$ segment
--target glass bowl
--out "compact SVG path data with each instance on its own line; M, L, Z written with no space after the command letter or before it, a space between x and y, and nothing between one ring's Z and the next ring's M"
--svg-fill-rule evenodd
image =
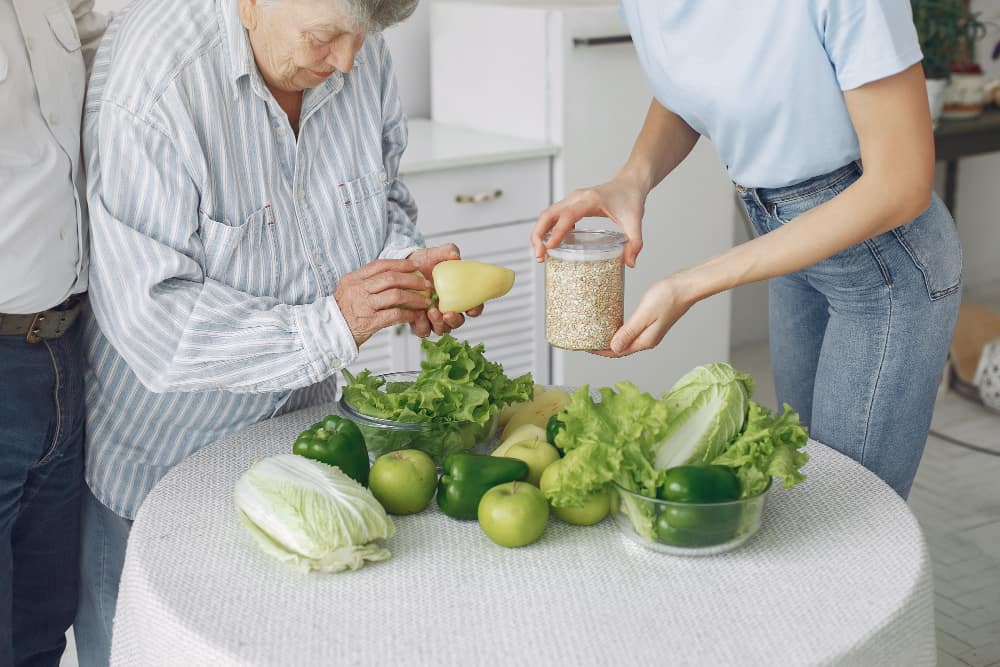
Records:
M425 423L406 423L364 415L342 395L338 404L342 414L356 424L364 436L371 461L387 452L405 449L418 449L430 455L436 466L440 468L448 454L460 451L471 451L477 453L488 453L495 443L499 414L495 415L485 424L463 421L445 421ZM420 373L416 371L404 371L373 376L385 381L381 390L392 392L402 385L414 382Z
M684 556L696 556L722 553L738 547L755 534L760 528L765 500L771 486L770 481L764 491L754 496L733 501L714 503L687 503L650 498L625 489L616 483L612 485L611 512L618 527L624 536L642 546L658 552Z

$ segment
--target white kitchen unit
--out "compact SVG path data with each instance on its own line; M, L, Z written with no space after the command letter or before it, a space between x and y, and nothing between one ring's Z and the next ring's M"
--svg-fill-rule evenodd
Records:
M617 16L617 3L607 0L599 2L489 1L436 0L431 8L432 117L435 121L537 140L561 147L553 162L553 198L557 200L577 188L607 181L626 160L652 98L625 27ZM733 187L712 146L703 139L687 159L647 200L644 229L644 248L637 268L626 272L626 317L634 309L644 290L662 276L716 254L732 245ZM601 385L629 379L648 391L662 391L695 365L729 358L730 302L726 293L696 305L668 334L657 349L615 361L580 352L553 351L553 383L571 385L586 383Z
M544 142L508 137L415 119L409 122L409 145L401 160L400 174L416 200L419 209L417 224L430 246L451 242L459 246L463 257L503 265L517 272L514 287L505 297L489 302L481 318L467 318L466 324L454 332L455 337L485 344L488 358L501 363L510 377L531 371L537 383L550 383L550 349L543 334L544 270L533 260L528 237L538 212L549 204L551 193L551 159L558 149ZM354 373L366 367L376 373L418 369L421 359L420 342L406 325L380 331L361 347L359 358L348 368Z

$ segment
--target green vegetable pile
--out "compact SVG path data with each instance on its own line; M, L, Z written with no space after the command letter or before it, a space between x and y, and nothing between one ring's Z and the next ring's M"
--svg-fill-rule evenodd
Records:
M400 449L414 448L426 451L439 466L450 453L470 449L492 434L500 411L505 405L530 400L533 392L533 380L530 372L512 380L504 374L502 365L487 360L482 343L474 346L446 334L436 341L425 339L421 345L427 359L421 363L421 372L413 383L389 383L365 370L355 376L344 370L347 383L343 390L344 400L357 411L367 416L426 427L414 432L361 426L370 453L379 454Z
M720 465L732 468L740 482L740 499L755 496L768 489L772 476L782 478L785 489L805 480L800 469L809 459L802 449L809 435L787 404L780 415L752 401L753 379L722 362L694 368L658 400L627 382L599 390L600 401L593 400L586 385L573 392L570 403L557 417L562 426L554 435L555 446L566 452L555 483L545 494L555 507L580 505L589 495L615 483L641 497L656 498L669 469L689 465ZM638 502L626 495L621 501L638 534L653 540L657 518L650 502Z

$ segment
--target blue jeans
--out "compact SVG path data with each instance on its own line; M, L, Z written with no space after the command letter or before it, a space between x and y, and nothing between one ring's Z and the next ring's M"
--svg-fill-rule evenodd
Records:
M109 664L113 621L115 613L119 583L123 567L128 537L132 526L132 521L119 516L100 502L85 485L82 494L83 509L82 532L81 575L79 605L73 627L78 659L80 667L104 667Z
M909 493L926 441L937 389L947 357L961 299L961 249L952 217L936 194L929 208L915 220L852 247L807 269L769 281L770 350L778 401L789 403L809 428L811 436L858 461L882 478L904 499ZM765 234L839 194L861 176L861 165L852 163L829 174L780 189L740 189L742 199L757 234Z
M0 336L0 665L58 665L65 646L65 634L71 623L77 606L80 500L82 480L83 417L81 327L76 323L62 338L31 344L21 336Z

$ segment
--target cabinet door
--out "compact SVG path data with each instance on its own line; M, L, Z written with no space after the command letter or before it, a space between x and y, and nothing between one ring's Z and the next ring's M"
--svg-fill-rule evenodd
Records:
M526 221L485 229L428 237L427 244L431 245L452 242L459 246L463 258L501 265L513 270L516 275L514 286L508 294L486 304L484 312L479 318L467 318L465 324L453 333L456 338L484 344L487 357L502 364L507 375L513 378L530 371L537 383L549 383L550 349L545 340L543 323L544 277L542 266L534 261L528 239L534 221Z

